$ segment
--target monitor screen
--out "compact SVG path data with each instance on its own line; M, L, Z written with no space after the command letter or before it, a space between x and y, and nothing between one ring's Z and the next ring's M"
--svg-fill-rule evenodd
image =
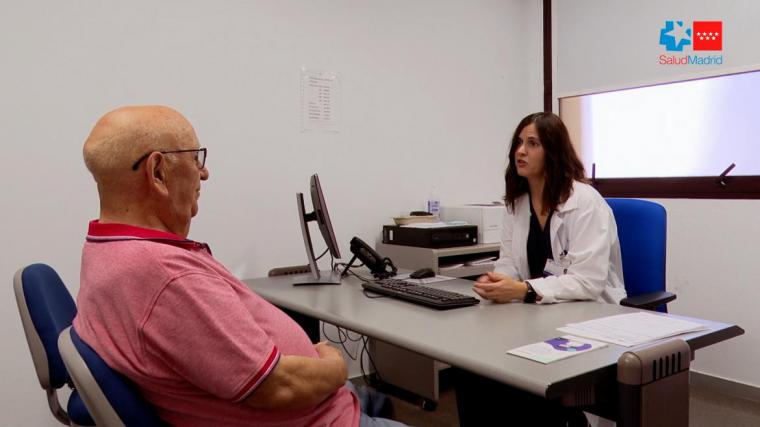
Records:
M310 180L310 189L313 211L307 214L304 200L303 193L297 193L297 204L302 234L311 272L310 277L297 277L292 284L299 285L340 284L340 275L332 271L320 272L314 252L309 227L309 222L316 221L329 251L334 258L340 258L340 253L321 186L318 175L314 173Z
M338 246L331 223L324 196L320 183L318 174L311 175L310 185L312 202L317 223L324 240L333 257L336 258L341 258Z

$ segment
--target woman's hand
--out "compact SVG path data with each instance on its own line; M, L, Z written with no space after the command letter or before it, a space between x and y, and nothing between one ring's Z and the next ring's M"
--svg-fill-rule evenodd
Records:
M506 303L515 300L523 300L527 292L527 286L524 282L516 280L502 273L488 272L476 280L473 290L482 298L499 303Z

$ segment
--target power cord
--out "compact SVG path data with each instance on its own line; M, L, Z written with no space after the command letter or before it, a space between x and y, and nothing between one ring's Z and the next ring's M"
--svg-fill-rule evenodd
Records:
M319 256L315 258L315 262L321 259L329 250L329 248L324 250ZM331 257L332 259L332 254Z
M322 321L322 335L331 343L338 345L342 347L346 355L352 360L356 360L359 350L354 350L353 354L346 346L347 343L352 342L357 342L362 341L363 335L359 335L354 338L351 335L350 331L340 327L335 326L338 334L337 338L330 337L325 328L326 323Z
M359 274L354 271L353 268L362 266L356 266L350 267L344 270L347 274L351 275L357 278L363 282L375 282L379 279L365 277ZM388 298L388 296L380 294L376 294L372 292L365 289L362 289L363 294L368 298L373 299ZM339 271L335 268L346 267L346 263L339 263L334 266L334 271Z
M337 338L329 336L325 328L325 322L322 322L322 334L329 342L341 346L347 356L352 360L359 360L360 370L362 378L366 385L376 387L383 381L372 356L368 349L369 341L367 336L360 334L352 338L351 331L334 325L338 334ZM348 268L346 272L364 282L372 282L378 279L364 276L355 272L352 268ZM336 263L331 255L331 262L332 270L337 272L346 267L346 263ZM361 348L353 353L345 346L350 342L358 342L362 342ZM381 298L388 298L384 295L374 295L368 294L363 288L363 292L366 297L374 299ZM368 366L364 366L365 353L368 361ZM353 267L361 267L365 265L363 264ZM374 376L370 373L374 371Z
M345 268L348 264L344 262L339 262L341 263L335 263L334 268L333 266L333 271L338 272L341 268ZM351 266L354 268L358 268L363 267L366 265L363 263L360 264Z
M338 337L331 337L327 332L325 328L325 322L321 322L322 326L321 331L326 340L333 344L340 345L346 355L352 360L359 360L360 370L363 380L367 385L375 387L379 386L383 381L370 351L368 350L369 340L367 336L359 334L352 338L351 331L335 325ZM351 275L357 278L363 282L373 282L377 280L376 278L370 278L357 273L352 268L363 267L365 264L351 266L343 262L337 263L330 252L331 270L338 273L342 267L346 273ZM347 346L348 343L353 343L361 341L361 348L356 350L352 353ZM394 274L397 269L389 258L383 258L383 262L385 266L389 266ZM384 295L369 294L364 288L362 291L367 298L377 299L378 298L388 298ZM324 256L330 250L328 249L322 253L318 259ZM365 353L368 362L368 366L364 366Z
M358 334L352 338L352 332L341 327L333 325L336 329L338 336L337 338L330 336L325 328L325 322L322 322L322 334L326 340L333 344L340 345L346 355L352 360L359 360L360 370L363 381L368 385L376 387L383 381L371 353L368 349L369 342L368 337ZM348 343L355 343L361 341L361 347L356 349L352 352L347 346ZM368 361L369 365L365 367L364 359L365 354ZM374 377L371 373L374 372Z
M373 282L377 279L367 277L359 274L354 271L353 268L348 268L350 269L346 270L347 274L349 274L357 278L363 282Z
M375 363L371 353L368 349L368 338L364 335L362 350L360 354L360 370L363 379L366 385L371 386L376 388L384 382L380 373ZM368 368L374 371L374 377L370 374L365 371L364 363L364 359L363 355L366 353L369 364Z

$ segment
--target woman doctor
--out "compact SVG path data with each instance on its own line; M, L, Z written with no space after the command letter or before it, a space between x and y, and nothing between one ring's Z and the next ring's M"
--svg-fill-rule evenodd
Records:
M515 301L550 303L572 300L595 300L608 303L618 303L625 295L621 257L616 226L611 210L597 191L585 182L584 169L571 144L567 130L559 117L551 113L536 113L523 118L515 131L509 153L509 164L506 171L506 205L500 254L494 272L479 277L474 286L475 292L485 299L500 303ZM463 427L489 425L587 426L586 418L579 409L564 408L558 400L547 400L524 391L461 369L452 369L460 423Z
M567 129L559 117L551 113L544 112L529 115L520 122L515 131L509 153L509 163L505 174L507 211L504 218L500 255L493 272L482 276L475 282L474 289L482 298L502 303L517 300L526 302L551 303L572 300L591 300L617 304L625 295L621 255L614 216L606 202L594 188L585 183L584 168L572 147Z

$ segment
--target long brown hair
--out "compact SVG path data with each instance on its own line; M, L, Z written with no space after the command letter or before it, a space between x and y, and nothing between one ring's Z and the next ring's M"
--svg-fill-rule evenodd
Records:
M565 202L571 196L573 181L586 182L584 167L577 155L571 143L567 128L558 116L549 112L542 112L529 115L520 121L513 135L509 152L509 162L505 174L505 201L509 210L514 212L515 200L529 191L527 178L518 175L515 160L515 153L519 143L520 132L528 125L534 124L545 153L544 167L545 181L543 195L543 207L549 212L555 210L557 206Z

